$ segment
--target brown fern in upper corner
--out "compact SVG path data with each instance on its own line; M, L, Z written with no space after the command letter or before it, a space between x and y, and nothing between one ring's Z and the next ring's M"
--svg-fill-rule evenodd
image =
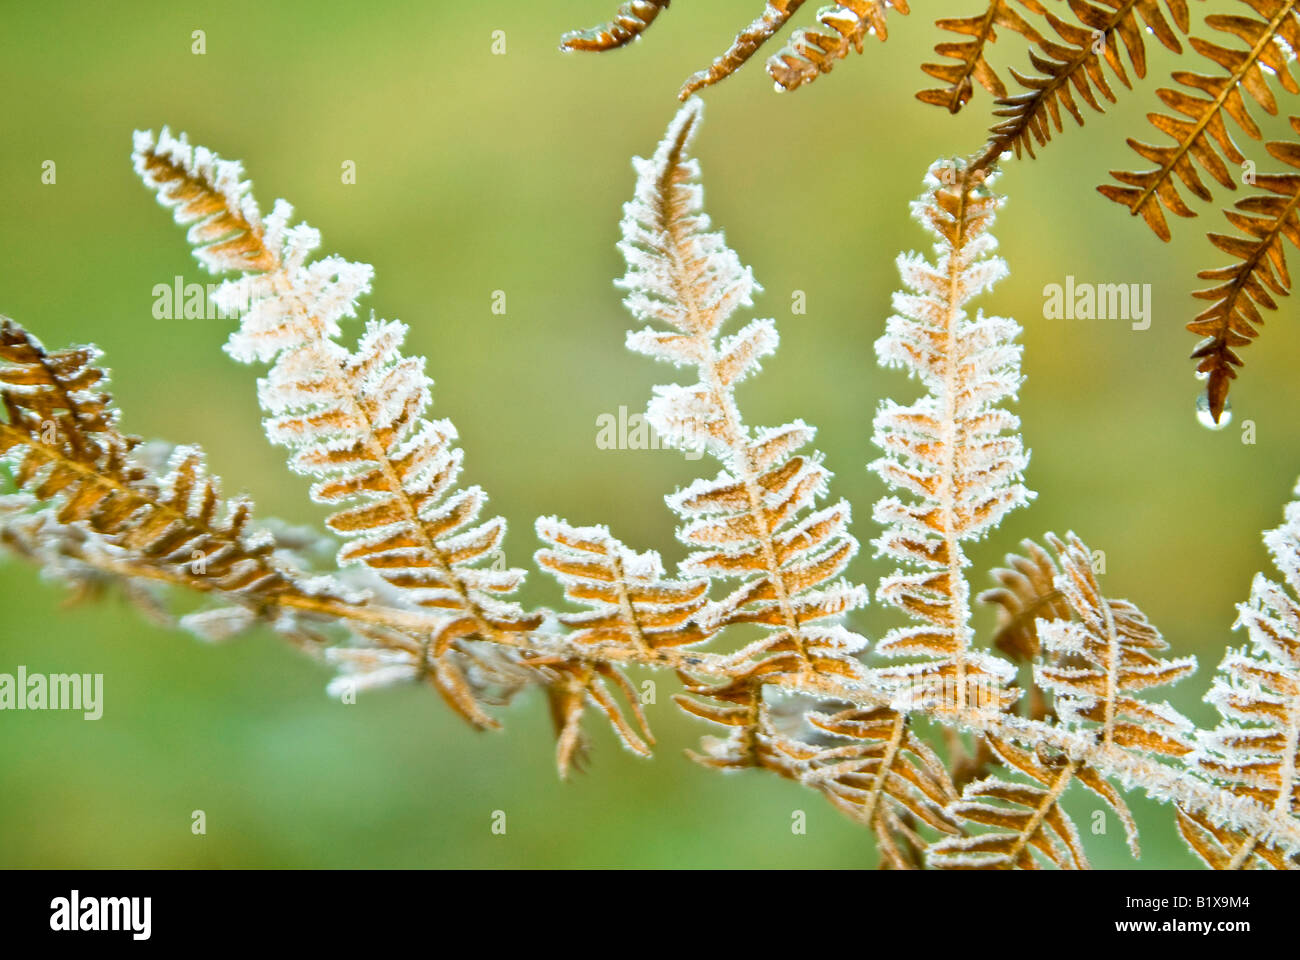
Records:
M792 90L832 70L835 62L847 56L851 51L862 52L864 39L870 34L883 42L888 38L887 17L891 10L903 15L910 13L906 0L837 0L836 6L823 7L817 14L818 27L797 30L786 46L769 59L767 69L779 89Z
M862 52L864 38L873 34L883 41L887 38L886 15L891 9L903 15L909 12L907 0L840 0L817 11L817 27L796 30L785 47L769 58L766 68L780 90L793 90L830 70L851 51ZM806 0L767 0L763 12L736 36L731 46L707 68L692 75L682 86L678 96L683 101L702 88L719 82L738 70L793 17ZM632 0L621 7L614 21L604 26L565 34L560 45L562 50L604 51L622 46L642 35L669 0Z
M1190 331L1204 338L1192 356L1200 361L1197 371L1207 378L1207 396L1210 413L1217 423L1224 412L1229 386L1242 362L1235 351L1248 344L1258 335L1258 327L1264 323L1260 308L1277 310L1276 296L1286 296L1292 286L1282 239L1300 247L1300 173L1255 174L1254 183L1265 192L1238 200L1234 210L1225 210L1229 222L1247 236L1210 233L1209 237L1214 246L1241 262L1199 272L1199 279L1217 281L1214 286L1194 292L1194 296L1212 303L1187 326ZM1300 171L1300 143L1285 141L1265 145L1270 155ZM1300 117L1290 117L1291 127L1300 134Z
M962 18L940 19L934 23L938 27L973 39L962 41L947 41L936 44L936 55L953 59L956 63L923 64L921 69L929 75L947 83L945 87L918 91L916 97L923 102L943 107L956 114L973 96L973 81L977 82L996 98L1006 97L1006 86L996 71L985 59L986 46L997 41L997 27L1005 27L1026 38L1030 43L1039 44L1044 42L1042 35L1016 11L1009 0L990 0L984 13ZM1035 14L1044 15L1046 11L1037 0L1022 0L1023 5Z
M1100 6L1081 0L1072 0L1070 7L1079 22L1071 23L1040 7L1035 12L1042 13L1060 41L1028 37L1039 49L1030 49L1030 60L1040 76L1030 76L1011 70L1014 80L1028 92L998 99L994 115L1006 118L992 127L990 140L976 166L986 166L1010 148L1034 156L1034 143L1043 146L1051 139L1052 129L1063 130L1061 113L1066 110L1081 127L1085 120L1074 98L1074 92L1097 113L1103 110L1097 95L1113 103L1117 100L1101 65L1105 62L1122 85L1131 86L1115 39L1121 40L1137 77L1146 75L1146 58L1142 27L1137 20L1140 12L1150 31L1172 52L1182 52L1177 36L1155 0L1103 0ZM1176 25L1184 34L1188 28L1188 12L1185 0L1164 0Z
M613 19L607 23L589 29L573 31L564 35L561 41L561 49L567 51L602 51L616 49L635 41L654 21L662 11L667 9L672 0L629 0L620 6Z
M1212 195L1196 171L1193 160L1226 189L1236 189L1236 181L1225 163L1242 164L1246 159L1228 133L1223 113L1253 140L1263 137L1247 108L1242 92L1248 93L1269 114L1277 114L1277 106L1268 81L1271 76L1289 93L1300 94L1300 89L1290 71L1285 50L1276 42L1279 38L1292 48L1300 47L1300 22L1295 17L1296 0L1243 0L1259 13L1257 17L1216 15L1206 17L1206 25L1245 41L1245 48L1228 48L1194 36L1190 41L1195 51L1226 71L1218 76L1188 72L1174 73L1174 79L1194 93L1167 87L1157 91L1166 105L1187 119L1156 113L1149 118L1156 129L1175 140L1171 146L1157 146L1130 139L1128 144L1143 158L1157 164L1154 169L1137 172L1112 171L1112 176L1124 186L1109 184L1098 187L1100 193L1128 207L1134 215L1140 215L1162 240L1171 237L1161 206L1181 217L1196 215L1180 196L1175 177L1198 198L1209 201Z

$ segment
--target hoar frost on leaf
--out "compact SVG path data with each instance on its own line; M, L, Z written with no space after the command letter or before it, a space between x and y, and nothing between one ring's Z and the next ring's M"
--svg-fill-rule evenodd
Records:
M923 663L881 671L881 678L907 687L902 699L931 707L944 704L959 710L978 704L998 706L1014 694L1003 690L1011 675L1005 661L971 649L970 605L963 543L980 537L1033 496L1021 482L1029 458L1018 437L1019 419L1001 406L1015 398L1020 382L1020 347L1013 342L1020 329L1012 320L968 313L965 305L1006 273L1005 264L993 254L997 242L988 232L1001 201L988 189L992 178L971 174L960 161L939 161L930 169L923 197L912 205L913 214L936 239L934 263L912 253L898 258L905 289L894 296L894 313L876 347L882 365L904 367L928 392L909 406L884 400L874 419L874 441L886 454L870 466L899 495L878 500L873 516L887 529L875 543L878 553L905 566L880 582L879 598L909 614L919 625L891 630L876 648L885 656L925 656Z
M1250 649L1228 650L1205 700L1217 708L1225 720L1215 729L1201 734L1190 764L1200 776L1229 790L1233 796L1261 803L1294 822L1300 815L1300 600L1300 490L1297 486L1294 500L1286 506L1283 525L1265 534L1264 541L1284 582L1279 584L1259 573L1253 580L1249 599L1238 606L1237 628L1244 627L1250 639ZM1293 869L1300 864L1300 849L1287 850L1267 836L1253 836L1224 826L1227 811L1212 809L1199 813L1179 808L1179 828L1191 847L1209 865L1217 869L1262 865Z
M437 616L441 620L427 651L433 681L456 708L478 725L492 725L475 702L455 652L461 639L533 630L542 620L508 599L523 579L524 570L496 570L485 565L505 537L503 518L478 519L487 497L479 487L458 488L461 457L450 422L425 420L431 387L421 359L402 356L405 325L371 319L355 352L337 342L342 320L356 316L358 298L369 292L373 269L332 256L310 261L321 238L307 225L290 226L291 207L281 201L263 223L240 168L165 132L136 134L135 167L189 232L200 260L214 272L241 272L218 293L222 305L241 310L241 322L226 348L235 359L273 364L258 388L270 439L291 449L293 470L315 478L313 499L342 507L327 523L347 541L339 553L340 563L362 563L397 590L397 601Z
M620 245L628 266L620 282L629 312L648 325L627 335L628 348L693 372L698 382L656 388L646 417L669 443L685 449L704 449L721 461L722 469L713 479L701 479L666 499L683 522L678 536L694 550L681 567L686 576L741 581L725 598L712 602L699 621L711 632L742 622L766 626L765 639L744 649L744 658L771 657L763 669L855 671L850 655L862 645L838 620L867 600L865 588L836 581L858 548L848 529L850 511L844 500L821 512L813 509L830 479L819 454L801 455L795 452L812 439L813 430L801 422L755 432L743 423L732 389L779 345L774 323L756 319L727 337L721 331L738 308L751 306L759 285L703 211L698 161L687 154L704 106L694 97L680 109L652 157L632 161L637 177L634 198L625 205Z

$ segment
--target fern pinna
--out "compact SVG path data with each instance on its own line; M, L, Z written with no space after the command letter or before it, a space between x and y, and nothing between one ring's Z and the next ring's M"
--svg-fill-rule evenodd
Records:
M877 553L901 567L881 580L877 596L909 617L872 650L852 619L869 597L843 575L858 546L846 501L823 502L830 478L803 420L761 429L745 424L733 389L778 347L772 320L727 326L760 288L703 213L698 163L689 154L703 106L689 99L653 155L635 163L638 184L622 220L626 305L640 325L626 344L687 374L650 397L646 416L670 445L710 453L720 469L666 497L688 553L671 576L658 554L632 550L603 526L540 518L537 566L556 578L574 610L526 610L512 598L524 571L486 565L506 534L501 518L482 519L483 491L458 483L462 457L451 423L426 419L430 386L421 361L401 355L402 325L371 319L353 350L338 341L373 279L370 267L333 257L310 260L320 238L281 201L263 218L239 167L166 132L136 136L135 167L188 232L202 264L230 274L217 297L241 319L226 348L238 360L271 364L258 389L270 439L290 449L290 467L313 478L312 496L334 508L338 570L316 570L307 534L255 520L248 500L223 500L197 449L164 452L122 433L93 348L51 351L11 320L0 326L0 450L16 488L0 502L0 543L87 594L118 584L154 615L171 619L168 588L193 588L212 601L181 621L209 639L224 639L264 623L339 670L333 694L406 682L427 683L473 725L496 726L492 708L533 687L544 691L555 726L560 774L586 763L585 716L593 706L631 751L646 755L655 743L627 667L672 669L685 686L676 703L717 730L692 756L718 770L765 769L813 788L875 835L882 864L893 868L1087 866L1086 852L1061 800L1076 781L1117 812L1136 854L1138 834L1121 792L1136 788L1175 807L1183 836L1211 867L1295 866L1300 847L1296 773L1300 684L1300 501L1267 541L1287 585L1258 579L1240 613L1251 648L1229 654L1210 694L1225 724L1204 732L1148 692L1191 674L1191 658L1163 657L1164 641L1135 605L1104 595L1087 546L1073 534L1026 546L983 597L1003 612L998 634L983 644L972 629L966 546L1031 498L1012 400L1021 381L1017 324L968 308L1006 272L990 232L1000 202L991 172L959 159L936 162L912 211L935 239L935 258L900 257L904 287L878 346L881 362L915 376L923 395L907 405L886 401L875 416L876 471L894 491L876 504ZM1031 663L1029 697L1016 684L1016 660Z
M1248 239L1209 233L1211 244L1243 263L1204 270L1200 278L1222 282L1193 294L1213 304L1188 320L1187 328L1202 338L1192 353L1198 378L1205 381L1203 404L1214 424L1223 424L1231 385L1243 363L1238 351L1258 336L1263 308L1276 309L1275 297L1291 291L1280 239L1288 234L1294 189L1290 174L1254 173L1255 160L1236 138L1236 131L1257 142L1264 138L1249 103L1271 116L1279 113L1279 97L1300 94L1291 66L1300 43L1300 11L1295 0L1240 0L1235 13L1207 12L1203 29L1194 28L1191 13L1201 5L1183 0L1070 0L1064 4L1025 0L985 0L984 9L936 19L933 25L958 39L945 39L934 46L937 62L922 63L921 70L941 84L918 90L917 99L957 114L974 99L977 84L991 95L991 124L986 142L967 161L973 170L991 172L1012 155L1033 157L1065 128L1065 115L1082 127L1088 112L1101 112L1148 74L1148 41L1154 39L1171 55L1190 52L1208 62L1207 69L1174 71L1171 85L1155 90L1164 111L1147 114L1164 144L1129 138L1127 143L1150 168L1117 171L1097 191L1141 217L1162 241L1172 239L1167 213L1183 219L1197 216L1188 199L1213 200L1212 185L1235 191L1239 181L1262 189L1226 212L1230 222L1250 235ZM786 45L768 59L767 70L779 90L793 90L826 73L852 50L862 52L866 35L887 39L887 20L910 11L902 0L840 0L817 11L818 27L794 31ZM735 73L798 12L803 0L768 0L759 16L737 34L730 48L681 87L682 99ZM612 42L590 42L586 33L565 38L564 50L608 50L641 35L667 3L626 3L612 23L590 34ZM1000 37L1019 47L1007 68L997 67L989 60ZM1266 153L1293 167L1295 143L1268 143Z

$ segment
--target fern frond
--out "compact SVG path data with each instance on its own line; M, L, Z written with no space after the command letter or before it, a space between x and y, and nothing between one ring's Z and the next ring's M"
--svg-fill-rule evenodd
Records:
M1050 661L1035 664L1035 680L1040 687L1054 693L1057 712L1067 727L1094 730L1100 743L1165 756L1180 757L1191 751L1191 722L1165 703L1153 703L1128 694L1176 682L1196 671L1196 658L1161 659L1152 652L1165 650L1168 646L1139 609L1127 601L1104 598L1092 566L1092 554L1079 538L1070 533L1064 542L1049 533L1046 539L1058 556L1060 572L1053 581L1073 612L1074 618L1039 622L1038 629L1043 651Z
M1213 198L1192 161L1226 189L1236 189L1236 182L1227 165L1246 162L1225 124L1224 113L1250 138L1260 141L1262 134L1248 110L1243 90L1269 115L1277 114L1277 105L1269 84L1270 77L1289 93L1300 93L1300 87L1291 73L1286 50L1300 47L1300 23L1296 12L1297 0L1244 0L1256 15L1213 15L1206 18L1206 25L1244 41L1246 48L1228 48L1194 36L1188 40L1195 51L1226 71L1219 76L1183 71L1173 73L1173 79L1187 89L1159 88L1161 100L1181 118L1155 112L1148 117L1157 130L1173 139L1173 145L1157 146L1129 138L1128 145L1143 158L1159 166L1141 172L1111 171L1118 184L1103 184L1097 188L1103 195L1129 208L1132 215L1141 215L1156 235L1167 241L1172 237L1162 208L1182 217L1196 216L1180 194L1175 177L1196 197L1207 201Z
M160 203L172 209L177 224L190 227L186 238L195 248L195 255L210 272L218 274L229 271L267 272L277 266L277 252L266 241L266 229L240 162L223 160L202 146L192 147L183 136L173 139L165 128L156 142L138 139L133 159L136 172L157 194Z
M179 447L172 453L164 475L156 475L137 455L138 439L119 432L119 414L108 395L108 373L96 364L100 352L88 346L51 352L13 320L0 317L0 404L6 417L0 423L0 461L10 466L15 486L29 495L29 505L51 508L40 513L14 509L3 521L9 541L28 544L26 552L56 574L68 574L70 562L113 578L139 599L143 583L154 581L182 586L222 598L222 608L187 615L180 624L209 639L220 639L247 626L290 598L322 602L355 600L353 593L326 578L301 576L287 561L290 554L267 532L253 529L251 500L223 499L198 447ZM269 618L283 633L302 638L307 633L287 614Z
M891 672L895 679L913 684L915 695L947 709L964 710L972 705L972 694L1000 702L1013 695L1003 689L1014 671L1006 662L972 649L964 542L978 538L1033 496L1020 481L1028 458L1015 432L1019 419L999 405L1014 397L1020 384L1018 327L1012 320L966 314L965 304L1005 275L1005 264L993 254L996 242L988 232L999 204L982 172L972 172L960 161L939 161L927 175L925 195L913 205L913 214L937 239L934 265L915 254L901 256L897 262L908 292L894 294L895 311L876 347L882 365L903 367L920 380L928 393L908 407L885 400L874 418L875 442L886 454L869 467L909 500L890 495L876 502L875 519L887 528L876 544L878 554L900 562L907 568L881 580L878 595L920 624L891 630L875 649L886 656L924 656L926 661Z
M710 67L694 74L686 81L679 92L679 99L683 101L704 87L718 83L740 69L767 41L771 39L802 6L806 0L767 0L763 13L738 34L726 52L714 60Z
M708 581L666 579L660 557L654 552L636 554L601 527L575 527L554 517L542 517L536 522L537 535L550 546L535 553L538 566L553 575L563 585L567 599L587 609L579 613L559 614L558 621L569 629L569 642L591 648L591 656L598 656L602 645L636 649L650 657L656 649L688 646L708 640L710 635L696 625L693 619L707 603ZM552 668L566 674L561 703L552 702L560 717L557 755L562 776L582 743L579 728L584 703L590 700L607 713L627 748L643 755L648 754L649 732L632 689L623 674L607 663L591 667L576 661L552 664ZM638 734L614 707L602 682L607 678L621 689L633 707L642 734Z
M649 405L646 418L670 446L705 450L721 461L723 469L715 478L697 481L667 499L683 522L678 537L694 550L681 567L687 577L740 580L742 585L711 605L700 622L713 632L735 624L761 624L765 636L736 654L737 665L761 656L776 656L788 671L852 671L851 656L866 641L837 624L842 614L866 602L866 589L835 578L844 570L858 546L847 530L851 514L845 501L814 511L830 477L818 454L798 455L815 431L801 421L754 433L743 422L732 392L736 383L757 370L761 359L775 350L778 336L771 320L756 320L722 339L719 332L737 307L750 305L757 284L702 211L697 162L686 154L703 105L695 97L680 110L652 159L634 161L638 176L635 198L625 206L620 247L629 267L620 284L627 292L625 304L636 319L660 324L629 333L627 343L632 350L694 370L699 379L694 385L659 387Z
M1257 328L1264 323L1260 308L1279 309L1275 297L1288 295L1291 285L1282 239L1300 247L1300 173L1274 174L1257 174L1254 182L1265 192L1237 201L1234 210L1224 210L1227 219L1248 236L1211 233L1209 237L1214 246L1240 261L1224 267L1201 271L1198 278L1217 282L1214 286L1193 292L1194 297L1213 302L1188 325L1188 330L1204 338L1191 356L1198 360L1197 373L1206 377L1206 396L1212 417L1217 424L1223 414L1230 386L1242 361L1235 350L1250 343L1259 333ZM1300 142L1284 141L1267 143L1269 153L1292 168L1300 168ZM1291 127L1300 134L1300 117L1290 117Z
M1300 820L1300 600L1300 498L1286 506L1283 525L1265 534L1265 543L1285 582L1277 583L1260 574L1255 577L1248 601L1239 605L1236 627L1245 627L1250 639L1250 650L1228 651L1206 698L1225 718L1217 729L1201 735L1197 752L1190 758L1193 769L1209 781L1225 786L1232 794L1269 807L1279 817ZM1300 858L1277 846L1269 836L1250 835L1213 822L1209 816L1180 810L1179 829L1194 851L1215 870L1268 865L1282 870L1300 867Z
M853 50L862 53L864 37L873 35L883 42L888 36L886 18L890 9L904 16L910 12L907 0L836 0L835 5L822 7L817 14L818 27L797 30L785 46L768 60L767 70L780 90L793 90L832 70L835 62L844 58Z
M996 28L1004 27L1022 36L1031 44L1041 44L1045 42L1041 34L1013 8L1009 0L990 0L984 13L968 17L935 20L936 27L973 39L961 41L944 41L935 46L936 55L958 61L954 63L926 63L921 69L947 86L918 91L915 96L923 102L943 107L955 115L973 96L973 83L977 82L996 98L1005 98L1007 91L1003 81L985 59L985 46L997 41ZM1046 11L1037 0L1019 0L1025 7L1035 14L1045 15Z
M1015 782L992 777L967 785L960 800L948 806L949 815L973 827L992 828L983 832L942 839L929 847L929 864L944 869L1036 869L1035 851L1049 864L1064 869L1089 869L1076 826L1060 804L1066 790L1076 779L1111 806L1128 829L1133 844L1132 817L1121 797L1109 785L1080 762L1063 756L1032 753L1004 740L990 736L989 744L1008 769L1023 776Z
M800 762L802 771L798 779L823 791L835 806L857 821L872 826L878 837L888 834L905 815L942 833L957 834L957 829L944 811L956 798L956 791L942 761L934 751L914 734L906 715L884 708L865 710L850 708L831 715L810 711L805 718L815 730L830 738L830 743Z
M558 620L571 630L570 640L578 644L632 646L645 651L696 644L708 639L692 619L706 605L707 579L679 580L665 578L662 562L655 552L636 554L611 535L606 527L574 527L554 517L543 517L536 522L537 535L550 546L535 553L536 562L560 581L568 599L589 609L583 613L561 614Z
M887 38L886 15L892 9L903 15L909 12L907 0L835 0L835 4L822 7L817 14L817 26L796 31L787 44L767 61L767 70L779 90L792 90L827 72L852 50L862 52L864 37L874 34L883 41ZM803 5L806 0L766 0L763 12L735 36L730 47L707 68L690 76L679 91L679 99L684 101L704 87L718 83L743 67L766 42L776 35ZM669 4L669 0L628 0L609 24L565 34L561 42L561 50L605 51L622 47L639 38Z
M1116 40L1121 41L1137 78L1146 76L1146 56L1143 26L1137 21L1140 13L1149 31L1168 49L1179 54L1182 46L1157 0L1071 0L1070 8L1079 23L1071 23L1046 10L1041 11L1060 42L1039 37L1036 50L1030 49L1030 59L1039 76L1010 72L1026 93L999 97L994 115L1005 118L990 130L991 137L977 166L986 166L1011 148L1019 157L1024 150L1033 158L1035 144L1042 148L1051 139L1053 126L1058 133L1063 130L1061 111L1068 112L1081 127L1085 119L1075 100L1075 94L1096 112L1104 112L1097 95L1114 104L1117 99L1101 63L1105 62L1123 87L1131 86ZM1189 29L1187 0L1164 0L1169 16L1184 34Z
M1001 586L978 594L977 601L998 606L998 623L993 638L994 646L1016 662L1032 661L1038 657L1040 648L1038 629L1040 619L1051 621L1070 618L1070 608L1055 584L1057 568L1050 555L1032 540L1025 539L1020 545L1025 555L1007 554L1006 559L1007 567L994 569L990 574Z
M669 7L671 0L628 0L621 4L613 18L608 22L588 29L571 31L562 37L560 47L561 51L592 51L599 52L620 48L638 39L643 32L648 29L662 11Z
M550 708L557 739L556 754L557 769L562 780L567 778L571 768L581 770L586 762L589 746L582 728L582 720L588 706L594 706L604 714L621 743L630 751L641 756L649 756L654 740L636 692L626 675L615 666L607 663L540 655L524 661L526 665L539 668L547 679ZM611 687L618 691L632 713L631 721L612 694Z
M699 719L727 728L727 736L723 738L708 736L701 739L701 752L687 750L687 757L702 766L719 770L737 770L761 765L759 749L759 736L764 723L761 678L767 670L762 663L721 681L714 682L679 671L686 693L673 695L674 702L684 712Z
M483 566L506 534L503 518L479 519L486 497L480 487L457 487L462 460L452 423L425 419L431 389L421 360L401 355L405 326L395 321L370 321L355 352L337 343L341 320L355 315L358 298L369 291L372 268L333 257L307 262L320 237L307 225L289 226L292 209L282 200L255 233L265 254L255 261L272 265L260 274L247 268L250 257L215 256L204 246L199 252L215 270L245 272L240 279L226 281L215 296L222 306L242 317L226 348L236 360L271 362L271 370L258 386L269 439L292 450L291 469L316 479L310 492L317 502L342 507L326 521L346 541L339 553L340 564L363 564L395 590L396 602L436 614L436 625L427 641L435 685L454 708L477 726L496 725L475 700L457 654L461 642L536 629L542 619L507 599L522 582L524 571ZM180 195L166 185L184 181L189 206L220 220L233 195L253 209L243 187L236 193L221 188L233 175L211 153L194 151L164 130L156 140L151 133L136 134L136 165L164 205L175 206Z

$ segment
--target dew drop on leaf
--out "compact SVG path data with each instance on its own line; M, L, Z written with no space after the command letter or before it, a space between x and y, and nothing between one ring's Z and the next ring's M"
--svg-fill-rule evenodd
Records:
M1198 421L1207 428L1213 430L1220 430L1226 427L1232 420L1231 403L1227 401L1218 422L1216 423L1211 412L1208 398L1204 393L1197 397L1196 408L1196 416Z

